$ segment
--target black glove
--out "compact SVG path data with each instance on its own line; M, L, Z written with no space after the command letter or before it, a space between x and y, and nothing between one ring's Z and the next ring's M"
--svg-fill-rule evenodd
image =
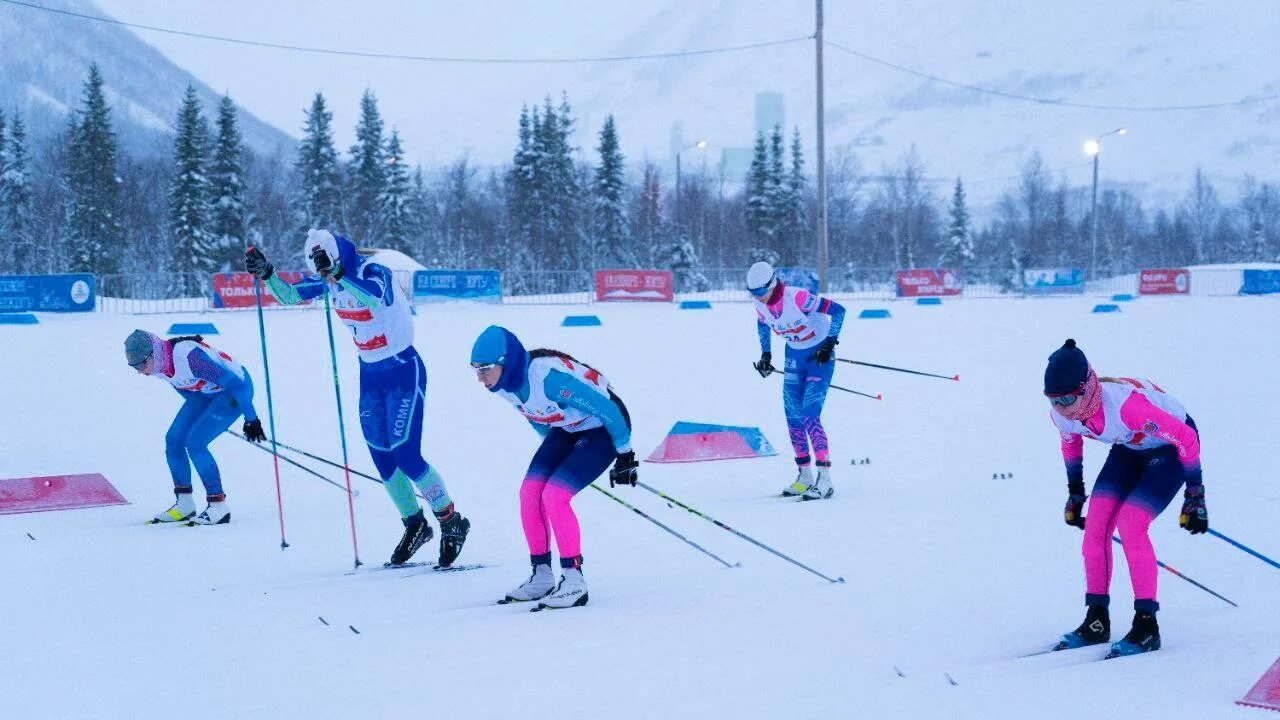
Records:
M833 356L835 346L838 344L838 340L834 337L829 336L822 341L813 354L813 358L820 364L824 364L830 362Z
M249 247L245 252L245 270L256 277L264 281L270 278L274 271L273 266L266 259L263 253L255 247Z
M323 276L328 275L335 281L340 280L344 272L340 264L331 259L321 247L315 246L311 253L310 258L317 272Z
M1074 481L1068 483L1069 496L1064 509L1064 520L1068 525L1077 527L1084 530L1086 521L1083 511L1086 499L1085 490L1083 482Z
M766 351L762 353L759 361L753 364L753 368L764 378L766 378L777 369L771 363L771 352Z
M255 443L265 441L267 437L258 418L253 420L246 420L242 429L243 434L246 439Z
M1187 487L1184 493L1184 500L1179 519L1179 525L1193 535L1204 533L1209 529L1208 520L1204 497L1204 489L1202 484L1195 484Z
M609 474L610 486L621 485L635 486L638 480L638 463L635 459L634 451L628 451L617 455L614 465Z

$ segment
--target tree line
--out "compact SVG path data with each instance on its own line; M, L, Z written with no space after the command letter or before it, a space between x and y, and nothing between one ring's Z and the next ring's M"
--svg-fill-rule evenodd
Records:
M240 135L237 106L228 95L208 111L190 86L175 114L172 152L168 158L134 158L120 153L100 69L92 65L65 130L30 148L20 112L0 116L0 273L91 272L128 294L128 276L168 277L157 293L201 293L208 273L237 268L244 247L257 244L283 268L301 267L300 242L309 227L327 227L363 246L398 249L430 268L496 268L506 272L512 293L580 288L595 268L638 267L673 269L680 290L706 289L705 268L741 268L761 258L782 265L813 267L815 197L797 128L788 137L780 126L757 136L746 177L726 177L722 167L686 170L677 185L648 158L628 166L612 115L591 135L589 153L574 144L581 138L567 95L520 108L511 161L502 167L480 167L465 155L442 167L412 165L395 127L387 128L372 90L363 93L353 146L338 153L327 99L317 91L305 111L300 144L261 156L246 149ZM943 197L914 146L893 164L868 173L851 148L837 148L828 161L828 229L833 288L852 286L870 269L948 266L964 269L973 277L1008 280L1030 267L1091 267L1095 255L1100 276L1144 267L1277 259L1280 254L1280 187L1248 176L1241 179L1236 201L1225 201L1200 168L1184 198L1173 207L1149 210L1127 189L1103 189L1098 196L1096 254L1089 189L1056 177L1033 152L983 225L974 223L963 178L956 178Z

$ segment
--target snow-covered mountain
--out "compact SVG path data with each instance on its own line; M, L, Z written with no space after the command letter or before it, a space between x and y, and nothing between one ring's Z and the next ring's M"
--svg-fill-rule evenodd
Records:
M86 21L65 15L0 2L0 107L7 115L15 108L23 115L32 138L66 130L68 113L80 107L82 89L90 64L96 62L102 72L116 130L124 148L133 154L170 154L172 127L186 85L194 82L211 124L223 88L211 88L126 29L110 24ZM291 147L295 140L241 108L241 129L247 146L263 154ZM87 0L38 0L43 7L101 16L101 11ZM235 87L225 89L236 100Z

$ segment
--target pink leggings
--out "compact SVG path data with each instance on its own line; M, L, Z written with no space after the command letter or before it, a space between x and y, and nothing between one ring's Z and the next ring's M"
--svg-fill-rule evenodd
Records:
M573 558L581 555L579 524L570 502L576 492L533 475L525 477L520 489L521 513L522 524L531 556L549 555L551 536L553 531L561 558Z
M1095 494L1090 500L1082 548L1086 579L1086 592L1091 595L1105 595L1109 593L1113 564L1113 532L1118 529L1122 542L1132 584L1135 600L1157 600L1157 565L1153 547L1148 534L1149 526L1156 516L1141 503L1118 500L1112 496Z

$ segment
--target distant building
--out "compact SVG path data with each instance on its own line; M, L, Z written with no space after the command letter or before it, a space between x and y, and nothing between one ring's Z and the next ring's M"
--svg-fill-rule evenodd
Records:
M755 132L768 135L776 125L786 129L785 117L784 94L777 92L758 92L755 96Z

